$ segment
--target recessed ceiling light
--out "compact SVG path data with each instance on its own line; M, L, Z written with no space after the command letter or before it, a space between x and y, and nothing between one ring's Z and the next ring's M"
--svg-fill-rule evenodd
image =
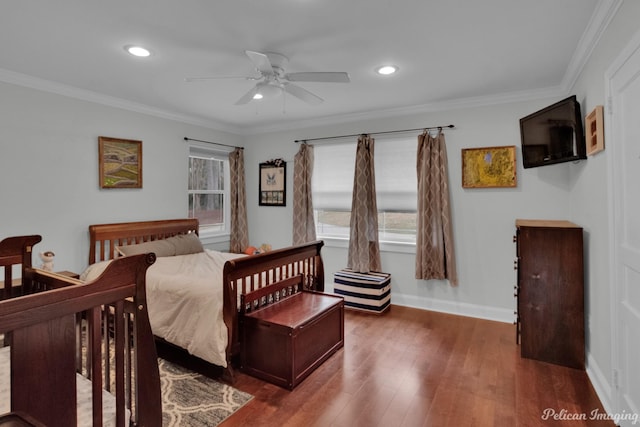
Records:
M397 72L399 68L397 66L391 65L383 65L385 66L378 67L376 70L377 73L381 75L389 75L393 74Z
M132 45L128 45L123 48L130 54L139 57L147 57L151 55L151 52L147 49L143 47L139 46Z
M254 100L258 100L263 98L263 95L261 93L258 93L254 94L253 98Z

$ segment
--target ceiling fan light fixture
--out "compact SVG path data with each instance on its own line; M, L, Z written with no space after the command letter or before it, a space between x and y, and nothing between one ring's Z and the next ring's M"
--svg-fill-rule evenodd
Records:
M261 82L256 85L256 91L252 99L256 99L272 98L276 97L282 93L282 88L275 84L271 84L268 82Z
M384 65L377 68L376 69L376 73L382 75L386 75L384 76L395 74L399 69L397 66L393 65Z
M125 51L130 54L137 57L149 57L151 54L150 50L147 49L141 46L133 45L127 45L125 46L124 47Z

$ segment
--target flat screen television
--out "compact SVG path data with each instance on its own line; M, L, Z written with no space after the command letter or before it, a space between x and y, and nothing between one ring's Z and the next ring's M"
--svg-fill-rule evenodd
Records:
M584 137L581 109L575 95L574 95L520 119L522 158L524 168L528 168L586 159L586 145Z

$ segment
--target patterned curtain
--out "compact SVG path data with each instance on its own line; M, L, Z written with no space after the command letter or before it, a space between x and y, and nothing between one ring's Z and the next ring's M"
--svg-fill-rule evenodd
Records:
M235 253L241 253L249 246L245 182L244 164L243 149L237 148L229 154L230 172L230 199L231 207L230 230L230 252Z
M367 135L361 135L358 140L356 156L350 225L350 235L347 267L357 272L367 273L371 271L381 271L381 264L378 237L378 222L375 183L374 158L374 139Z
M440 130L435 138L429 135L426 131L418 137L417 171L418 181L418 198L416 252L416 265L415 278L420 279L448 279L451 285L458 285L455 261L447 168L447 158L444 134Z
M316 240L316 236L313 209L311 185L312 180L314 156L313 155L313 147L303 142L294 158L293 195L293 239L292 244L297 245Z

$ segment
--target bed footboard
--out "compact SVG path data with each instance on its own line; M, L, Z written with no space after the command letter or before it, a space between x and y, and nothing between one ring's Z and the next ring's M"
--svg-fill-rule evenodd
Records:
M10 410L14 413L26 415L49 426L102 425L107 414L103 391L108 390L115 400L112 425L158 426L162 424L161 394L156 352L147 313L145 286L146 269L155 261L154 253L117 259L96 280L86 283L77 280L35 269L27 269L24 279L42 292L0 301L0 333L11 334L10 358L11 396ZM89 390L90 414L88 420L79 421L79 401L82 380Z

